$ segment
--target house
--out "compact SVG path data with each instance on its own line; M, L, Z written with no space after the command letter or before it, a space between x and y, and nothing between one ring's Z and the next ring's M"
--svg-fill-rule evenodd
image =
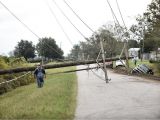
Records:
M159 47L157 51L151 51L150 54L150 59L155 60L160 60L160 49Z
M128 50L129 56L130 57L136 57L138 60L140 57L140 48L131 48Z

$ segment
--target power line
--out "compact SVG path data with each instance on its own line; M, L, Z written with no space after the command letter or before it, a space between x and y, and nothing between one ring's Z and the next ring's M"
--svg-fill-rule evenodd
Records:
M10 14L14 17L26 28L33 34L38 38L40 38L36 33L32 31L29 27L16 16L5 4L0 1L0 3Z
M84 22L81 18L73 9L66 1L67 0L63 0L64 2L70 9L75 15L87 28L94 33L94 31L91 27L90 28L88 24Z
M16 16L5 4L0 1L0 4L8 11L9 11L10 14L14 17L26 28L39 39L41 38L29 28L31 27L29 27ZM51 46L47 43L46 45L52 49L53 50L60 55L62 55Z
M1 82L0 85L7 83L9 83L13 81L15 81L29 74L31 72L28 72L20 76L13 79L7 81L7 79L5 82Z
M65 31L63 27L56 16L56 15L51 8L48 3L47 1L47 5L51 13L55 19L57 23L61 29L68 40L73 47L73 44L71 40Z
M53 49L55 48L46 42L46 44L43 44L47 47L48 47L54 51L61 56L61 54L55 49ZM41 42L43 41L41 40L40 38Z
M86 39L85 35L75 26L72 22L65 14L55 1L56 0L52 0L53 2L57 7L63 15L64 17L65 15L65 17L70 23L81 35L81 37L82 35L84 39Z
M119 27L120 25L120 24L116 16L110 3L109 0L106 0L111 10L112 16L113 14L113 20L115 17L117 24L118 22Z
M123 18L123 16L120 9L119 5L117 0L116 1L117 7L119 11L122 21L125 27L126 28L127 28L125 22Z

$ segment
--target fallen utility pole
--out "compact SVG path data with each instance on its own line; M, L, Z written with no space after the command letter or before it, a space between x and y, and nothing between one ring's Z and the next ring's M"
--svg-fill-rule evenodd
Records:
M42 66L46 69L60 68L63 67L75 66L80 65L92 64L97 63L96 60L89 60L87 61L81 61L71 62L58 64L48 65L46 65ZM34 71L36 67L37 66L33 67L24 67L18 68L8 69L0 70L0 75L7 74L17 73L30 71ZM106 58L105 61L107 62L119 60L119 58ZM102 60L98 60L98 62L102 63L104 61ZM121 59L127 59L125 57L121 57ZM130 59L132 58L131 56Z
M64 73L68 73L82 71L87 70L88 71L94 69L99 69L101 67L92 67L90 68L86 67L88 68L74 70L65 71L52 73L47 74L47 75L51 75Z

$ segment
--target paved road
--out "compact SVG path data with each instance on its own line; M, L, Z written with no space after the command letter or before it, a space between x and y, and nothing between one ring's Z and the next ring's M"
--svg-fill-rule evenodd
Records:
M78 100L75 118L75 120L130 120L160 120L160 82L158 81L147 80L139 77L129 76L117 74L111 71L108 71L108 75L112 80L107 84L101 79L94 75L93 72L81 71L83 72L77 72L78 80L78 95L77 100ZM93 70L97 74L104 78L103 74L104 73L100 70L97 71ZM78 68L84 68L84 66L78 66Z

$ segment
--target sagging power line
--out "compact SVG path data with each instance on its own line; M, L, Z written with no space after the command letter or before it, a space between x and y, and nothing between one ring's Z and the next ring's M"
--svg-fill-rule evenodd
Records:
M77 28L67 16L59 6L55 1L56 0L52 0L52 1L59 10L63 15L69 22L77 31L84 39L87 39L83 33Z
M46 4L48 7L51 13L55 19L57 23L66 37L71 45L73 46L73 42L72 41L68 35L65 31L63 27L58 19L56 15L48 3L48 1ZM45 2L46 2L46 1L45 0Z
M81 19L81 18L73 9L67 2L66 0L63 0L64 2L68 7L75 15L87 28L92 32L94 33L94 30L85 22Z
M5 4L0 1L0 3L11 15L15 18L26 28L39 39L42 39L34 32L33 31L33 30L21 20L8 8ZM57 54L62 55L60 53L47 43L45 44L57 53Z
M21 21L23 20L21 20L8 8L5 4L0 1L0 3L11 15L15 18L26 28L39 39L41 38L34 32L32 31L34 30L30 30L32 29L23 22Z

